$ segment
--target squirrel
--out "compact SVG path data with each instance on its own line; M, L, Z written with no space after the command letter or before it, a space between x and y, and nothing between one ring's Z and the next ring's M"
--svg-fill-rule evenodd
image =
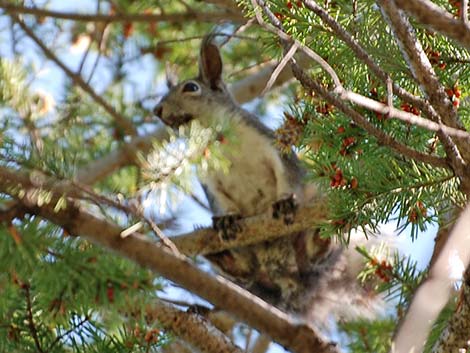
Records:
M168 92L154 109L154 113L168 126L176 128L196 119L204 126L209 127L222 120L229 122L238 142L231 147L229 172L217 171L209 172L201 181L213 214L213 226L224 239L234 238L240 229L240 222L242 218L264 213L272 207L273 217L278 218L282 217L286 223L294 222L296 207L312 202L326 202L316 185L305 183L305 172L294 152L281 152L275 146L274 133L260 122L256 116L245 110L236 103L222 79L223 65L218 46L213 42L213 36L209 35L202 40L199 58L199 73L196 77L171 86ZM360 255L354 250L340 246L332 240L321 238L316 228L258 244L227 250L206 257L219 268L223 274L243 287L276 307L295 314L320 325L332 314L338 319L376 316L379 301L370 299L370 292L357 283L356 277L359 271Z

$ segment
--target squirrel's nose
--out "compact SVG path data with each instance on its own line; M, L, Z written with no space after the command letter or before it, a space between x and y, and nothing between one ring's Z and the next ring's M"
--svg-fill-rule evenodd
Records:
M158 104L159 105L156 105L153 111L153 112L156 116L161 118L162 117L163 109L162 105Z

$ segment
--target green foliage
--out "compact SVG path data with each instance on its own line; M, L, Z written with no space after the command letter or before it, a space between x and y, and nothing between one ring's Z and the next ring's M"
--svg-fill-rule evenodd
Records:
M434 346L437 342L440 336L443 331L447 326L450 319L452 319L452 315L454 314L458 307L458 298L452 300L448 304L441 312L439 316L435 322L426 342L423 352L426 353L431 353Z
M402 257L395 253L393 257L386 255L385 250L380 247L368 252L365 248L356 248L368 262L358 277L363 283L375 283L375 290L379 293L384 293L387 299L396 305L400 314L406 311L414 293L421 281L426 276L426 271L418 271L416 261L406 257Z
M315 106L307 105L302 115L310 118L305 130L305 136L301 146L308 148L312 141L322 141L318 151L311 149L306 152L307 162L311 169L311 178L320 183L331 196L330 209L335 223L329 225L328 229L335 228L340 231L347 228L370 225L373 229L380 223L397 220L401 230L411 225L411 236L414 237L428 225L437 221L438 210L442 212L452 205L464 205L465 199L459 189L459 181L447 170L441 169L407 160L381 145L376 139L366 134L363 130L352 124L341 114L329 113L325 116L317 112ZM408 129L392 128L394 121L377 122L386 130L395 134L395 138L411 142L418 149L425 150L431 134L419 128Z
M39 337L39 344L46 352L64 352L79 344L83 348L79 351L88 352L128 351L133 346L142 349L147 343L137 337L130 338L123 333L137 325L143 328L152 329L145 323L143 311L146 304L150 302L161 285L150 272L139 267L127 260L65 234L63 230L33 217L0 228L0 264L2 271L0 278L0 286L2 294L0 298L0 350L9 352L21 349L25 351L38 351L35 335ZM119 312L128 312L133 311L133 316L126 319ZM161 336L162 340L150 344L155 347L161 344L166 338Z
M391 342L391 338L396 324L394 319L375 320L373 323L365 321L342 323L340 327L341 332L347 334L346 344L351 353L385 353L389 351Z
M154 144L153 152L146 156L141 156L141 163L143 164L144 176L147 182L150 181L157 186L173 184L178 184L183 190L188 191L193 187L190 178L192 174L192 166L196 164L198 177L204 177L208 172L219 171L227 173L229 166L225 154L230 152L224 146L228 140L232 144L237 144L236 137L231 132L231 127L221 124L210 127L203 127L196 119L187 126L181 126L177 135L172 130L167 130L170 135L168 140L160 144L157 140Z

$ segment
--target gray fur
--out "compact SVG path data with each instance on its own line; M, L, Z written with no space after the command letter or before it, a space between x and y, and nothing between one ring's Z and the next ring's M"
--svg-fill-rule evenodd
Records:
M266 127L254 116L236 104L222 80L222 63L218 49L207 37L201 46L200 72L198 77L183 82L172 88L155 109L156 114L168 125L175 127L192 119L198 119L203 125L210 126L222 120L230 123L238 139L238 144L231 146L233 152L229 157L231 164L229 173L211 172L202 182L214 215L239 214L244 217L256 215L270 209L273 203L294 193L300 204L319 199L316 187L304 184L304 173L294 153L283 154L275 148L273 132ZM348 252L328 240L321 239L314 229L272 241L210 255L209 259L220 268L225 275L272 304L289 311L297 313L318 323L333 312L336 316L347 316L358 307L361 314L370 313L371 301L362 297L366 294L355 282L355 273L351 273ZM195 92L192 84L196 84L200 88ZM313 195L308 195L307 190L313 190Z

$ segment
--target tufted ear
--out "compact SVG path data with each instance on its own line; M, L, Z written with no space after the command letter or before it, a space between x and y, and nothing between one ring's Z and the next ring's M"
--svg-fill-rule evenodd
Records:
M165 69L166 79L167 88L170 90L177 85L178 81L178 75L175 67L174 67L170 64L167 61Z
M216 44L213 43L213 36L209 35L203 39L201 46L199 61L199 76L201 80L205 83L213 90L219 90L222 82L222 61L219 50Z

